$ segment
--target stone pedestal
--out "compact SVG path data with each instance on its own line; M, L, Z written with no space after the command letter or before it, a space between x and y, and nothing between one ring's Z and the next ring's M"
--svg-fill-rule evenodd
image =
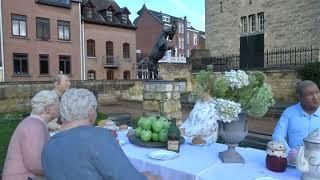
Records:
M180 98L180 93L186 91L186 82L171 81L155 80L150 81L144 81L143 104L143 111L144 115L159 115L161 114L165 116L170 119L175 117L177 120L177 124L181 123L182 117Z

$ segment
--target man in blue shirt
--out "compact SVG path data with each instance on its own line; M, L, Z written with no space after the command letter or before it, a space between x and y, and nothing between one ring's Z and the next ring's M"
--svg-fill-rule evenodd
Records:
M274 132L272 136L273 140L279 141L285 145L289 154L288 160L292 156L296 156L298 146L303 144L303 138L307 137L309 133L310 133L317 128L320 128L320 92L318 87L313 81L306 80L299 83L296 90L299 103L296 104L287 108L283 113L275 128Z
M61 97L60 110L64 121L62 127L65 130L57 134L52 137L44 148L42 154L42 164L47 180L129 180L139 180L156 179L154 176L149 175L146 177L135 169L126 156L119 145L116 142L115 138L105 129L91 126L94 124L97 115L96 111L97 103L96 99L92 93L85 89L70 89Z

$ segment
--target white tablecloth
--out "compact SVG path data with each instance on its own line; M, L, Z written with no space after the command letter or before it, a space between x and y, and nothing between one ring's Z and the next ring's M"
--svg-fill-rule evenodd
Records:
M299 180L302 174L294 168L290 167L283 173L272 172L265 168L265 161L266 153L260 150L249 148L237 148L237 151L245 158L246 162L245 164L227 163L222 163L218 156L218 153L227 149L226 145L214 143L206 146L196 146L186 143L180 146L180 150L179 157L175 159L165 161L150 159L147 154L159 149L140 147L130 143L124 134L119 133L119 138L127 142L127 143L121 147L133 165L141 172L148 171L152 172L153 174L161 176L165 180L212 180L216 179L229 180L252 180L256 178L265 176L274 178L280 180Z

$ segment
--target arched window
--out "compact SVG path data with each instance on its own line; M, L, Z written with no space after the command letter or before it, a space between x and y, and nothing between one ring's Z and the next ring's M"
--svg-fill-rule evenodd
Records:
M112 70L108 70L107 73L107 80L114 80L114 72Z
M130 45L128 43L124 43L123 46L123 58L130 58Z
M114 64L113 49L113 42L109 41L107 41L106 44L106 64L112 64L110 65Z
M90 39L88 40L87 41L87 56L90 57L95 57L95 41L91 39Z
M130 79L130 71L127 70L123 72L123 79Z
M96 78L96 72L93 70L89 70L87 74L87 79L90 80L95 80Z

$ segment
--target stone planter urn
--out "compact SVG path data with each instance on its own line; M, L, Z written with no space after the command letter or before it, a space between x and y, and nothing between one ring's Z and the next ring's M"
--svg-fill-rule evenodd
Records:
M316 129L307 136L309 137L304 138L304 142L303 146L299 149L299 152L297 158L297 167L301 172L302 170L303 174L301 178L303 180L319 180L320 178L320 129Z
M219 125L220 129L219 127L220 134L226 145L227 144L229 148L225 151L221 152L220 151L218 155L222 162L227 163L245 163L244 159L235 149L242 140L247 136L248 132L247 118L247 114L243 113L239 113L238 116L239 121L233 121L229 123L221 122Z

